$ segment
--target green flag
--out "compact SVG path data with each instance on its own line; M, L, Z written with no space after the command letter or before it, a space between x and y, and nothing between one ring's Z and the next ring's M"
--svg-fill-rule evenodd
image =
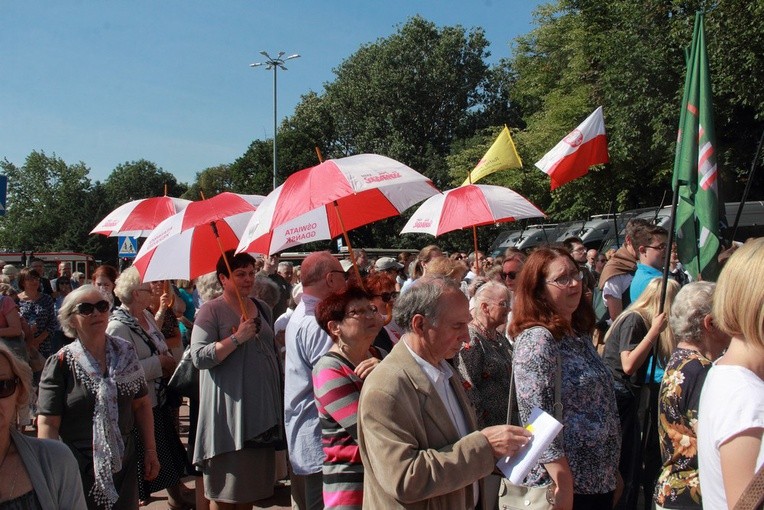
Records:
M719 271L717 256L720 245L718 199L718 173L715 150L716 144L713 115L711 83L704 37L703 13L696 13L692 44L687 65L687 72L681 109L676 155L672 183L674 190L679 186L679 198L675 224L679 259L695 279L700 273L705 281L715 281Z

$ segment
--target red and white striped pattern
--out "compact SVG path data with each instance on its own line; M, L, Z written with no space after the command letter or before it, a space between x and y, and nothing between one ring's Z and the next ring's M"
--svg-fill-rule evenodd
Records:
M133 265L138 269L143 281L153 281L171 279L192 279L214 270L221 254L211 223L215 223L224 250L234 249L250 218L264 197L257 195L242 195L231 193L222 193L209 199L191 203L186 209L160 223L144 242L136 257Z
M124 204L107 215L90 233L114 237L119 236L146 237L163 220L183 210L191 201L183 199L164 196L135 200Z
M429 179L404 164L384 156L369 154L363 154L328 161L292 174L284 183L266 197L252 218L237 248L237 252L252 252L272 254L300 244L337 237L346 231L386 218L394 216L416 203L439 192Z
M521 195L506 187L487 185L473 184L452 189L431 197L424 202L414 213L400 233L424 233L436 236L455 230L471 227L518 220L525 218L546 216L543 212Z

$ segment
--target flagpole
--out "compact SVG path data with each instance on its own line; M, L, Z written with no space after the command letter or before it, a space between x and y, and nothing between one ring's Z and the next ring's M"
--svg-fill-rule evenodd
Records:
M764 133L763 131L754 157L752 163L745 189L738 208L732 230L732 233L729 240L731 245L736 235L740 218L752 184L756 169L758 167L757 163L759 158L764 140Z

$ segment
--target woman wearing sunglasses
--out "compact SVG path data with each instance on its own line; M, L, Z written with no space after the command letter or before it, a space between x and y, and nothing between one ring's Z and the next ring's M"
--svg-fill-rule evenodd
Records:
M380 329L378 334L374 341L374 345L389 353L393 346L397 342L404 331L392 320L392 311L396 300L399 294L396 290L396 278L389 273L380 271L370 274L366 279L364 284L370 295L371 304L375 306L380 312L384 321L384 326Z
M19 433L16 428L18 413L27 406L32 386L32 372L28 365L15 356L9 348L0 343L0 507L19 509L26 508L45 509L84 508L85 500L77 462L67 447L58 441L40 440Z
M136 455L132 431L136 424L146 447L146 478L155 478L160 469L154 441L151 406L142 369L132 344L106 334L110 305L93 285L85 285L73 291L64 299L59 312L59 320L65 334L76 339L48 359L43 370L38 399L38 437L63 440L78 461L88 509L136 509L138 504Z
M520 418L525 424L535 406L551 415L555 414L555 392L558 369L563 428L525 479L524 484L533 487L544 487L554 483L555 509L611 510L615 494L620 440L618 414L611 376L593 346L591 336L595 320L593 309L583 296L582 287L583 275L568 251L563 248L540 248L529 256L521 272L516 290L510 332L515 339L512 366Z
M316 306L315 317L320 326L331 337L333 344L329 351L319 359L313 370L314 393L322 429L322 440L325 457L323 471L323 500L326 509L361 509L363 497L363 469L358 446L357 419L358 402L363 381L378 364L385 353L371 345L382 324L382 319L366 292L354 285L341 293L329 295Z

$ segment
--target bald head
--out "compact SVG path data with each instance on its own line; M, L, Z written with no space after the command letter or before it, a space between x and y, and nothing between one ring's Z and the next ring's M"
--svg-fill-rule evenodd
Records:
M305 258L301 265L301 280L304 293L322 299L330 294L343 290L346 286L345 274L339 261L327 251L313 252Z

